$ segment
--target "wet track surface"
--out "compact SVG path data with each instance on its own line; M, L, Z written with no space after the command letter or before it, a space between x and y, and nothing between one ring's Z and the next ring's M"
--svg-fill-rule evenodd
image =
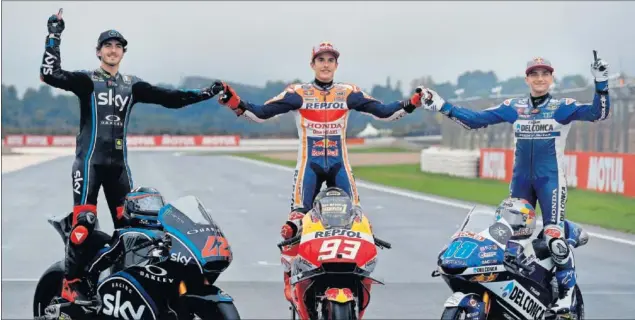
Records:
M139 152L129 155L134 184L157 187L168 200L187 195L195 195L208 207L227 236L234 251L234 261L227 271L221 275L217 284L233 297L242 317L248 319L289 319L290 313L282 292L282 268L279 263L279 251L275 245L279 240L279 229L288 212L294 172L225 156L211 156L175 155L170 152L152 153ZM394 249L381 251L375 275L387 285L373 287L371 302L365 318L382 319L439 319L443 303L451 292L440 278L430 278L437 254L465 217L466 209L411 198L370 189L359 186L362 203L372 223L377 236L392 243ZM73 159L69 156L2 175L2 319L28 319L31 315L32 296L37 279L48 266L63 257L63 244L56 232L46 221L48 216L69 212L72 206L70 171ZM635 312L635 272L635 246L592 238L589 243L576 251L577 277L585 298L587 318L600 319L633 319ZM103 193L100 193L98 209L101 228L112 232L112 225ZM629 240L633 236L621 235Z

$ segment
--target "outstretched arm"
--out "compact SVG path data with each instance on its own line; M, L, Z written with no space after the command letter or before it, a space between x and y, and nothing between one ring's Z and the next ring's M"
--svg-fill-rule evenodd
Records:
M220 83L216 84L204 89L188 90L177 90L164 88L152 85L144 81L139 80L133 84L132 89L133 98L138 102L156 104L160 105L167 108L176 109L181 108L211 98L223 89Z
M439 112L468 129L473 129L484 128L490 125L505 122L513 123L519 117L517 112L512 106L512 99L505 100L502 104L480 111L476 111L463 107L453 105L447 102L434 91L430 89L423 89L423 104L425 109Z
M239 116L243 116L256 122L262 122L293 110L297 110L301 107L303 102L302 98L291 86L287 87L284 91L275 97L267 101L262 105L250 103L241 99L229 85L225 85L225 99L219 99L219 103L220 103L229 107Z
M371 96L360 90L354 90L347 98L347 104L349 109L372 115L376 119L384 121L393 121L399 119L408 113L411 113L415 110L416 106L412 104L410 100L395 101L388 104L384 104Z
M77 95L92 92L93 86L91 79L86 73L80 72L69 72L61 68L61 56L60 52L61 34L64 29L64 23L59 12L57 15L53 15L49 18L48 23L49 34L46 38L45 50L40 70L40 79L45 83L54 87L73 92Z
M480 111L476 111L463 107L453 105L447 102L445 102L439 112L468 129L473 129L484 128L490 125L506 122L513 123L517 118L517 113L509 104L511 100L507 100L504 102L496 106Z
M580 103L573 99L563 99L560 106L554 115L555 120L563 124L567 124L573 121L587 121L591 122L604 120L609 116L610 104L608 89L608 81L601 82L596 82L594 98L592 103Z

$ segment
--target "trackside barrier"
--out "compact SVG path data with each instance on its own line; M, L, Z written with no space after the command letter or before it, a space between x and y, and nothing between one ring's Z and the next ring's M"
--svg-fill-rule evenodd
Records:
M564 168L566 180L569 187L605 193L612 193L624 195L630 197L635 197L635 154L583 152L565 152L564 163ZM440 173L464 177L501 180L509 183L512 177L514 160L513 150L508 149L485 148L478 150L458 150L438 148L429 148L421 151L421 170L425 172Z
M126 140L128 147L220 147L243 146L279 146L283 145L292 146L298 146L300 140L296 139L243 139L238 135L221 135L217 136L203 135L162 135L158 136L146 135L129 135ZM10 147L73 147L76 143L76 136L40 135L8 135L2 139L2 145ZM347 138L347 145L364 145L367 139L361 138ZM378 140L380 144L383 142Z
M583 152L565 152L564 163L564 168L567 185L579 189L590 190L605 193L613 193L625 195L631 197L635 197L635 154ZM480 149L480 167L479 178L502 180L507 182L511 181L514 159L513 149L491 149Z
M203 135L163 135L159 136L139 135L129 135L126 140L128 147L177 147L200 146L208 147L227 146L236 146L240 145L240 136L236 135L211 136ZM76 136L34 135L8 135L2 139L3 146L16 147L73 147L76 143Z
M480 153L476 150L454 150L436 147L431 147L421 151L420 164L421 171L426 172L448 174L453 176L457 176L470 178L474 178L478 177L478 166Z

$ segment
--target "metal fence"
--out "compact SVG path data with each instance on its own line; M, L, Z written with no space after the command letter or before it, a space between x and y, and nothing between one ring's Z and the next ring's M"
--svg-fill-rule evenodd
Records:
M622 86L610 88L610 115L606 120L597 122L576 121L572 123L566 146L566 151L602 152L635 153L635 83ZM442 146L459 149L498 148L513 148L514 137L512 125L507 123L503 123L476 130L467 130L447 117L438 115L441 122ZM501 96L497 97L465 99L448 101L456 105L467 107L474 110L482 110L500 104L504 99L522 96ZM574 89L552 92L553 98L572 98L584 103L593 100L594 88L588 87L586 88Z

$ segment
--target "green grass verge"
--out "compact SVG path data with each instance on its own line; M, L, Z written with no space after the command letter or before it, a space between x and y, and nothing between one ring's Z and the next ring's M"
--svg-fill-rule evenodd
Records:
M404 149L406 148L394 147L348 147L348 152L351 153L388 153L409 152L413 152L412 150Z
M353 170L356 178L380 184L451 198L489 205L497 205L508 195L509 183L494 180L472 179L453 177L446 175L426 173L420 171L418 164L406 165L354 166ZM583 190L578 190L570 188L568 194L567 209L566 214L568 219L583 223L631 233L635 233L635 199L613 194L605 194ZM242 153L234 155L292 167L296 164L295 160L283 160L273 159L260 154L250 153ZM536 212L541 213L538 207Z

